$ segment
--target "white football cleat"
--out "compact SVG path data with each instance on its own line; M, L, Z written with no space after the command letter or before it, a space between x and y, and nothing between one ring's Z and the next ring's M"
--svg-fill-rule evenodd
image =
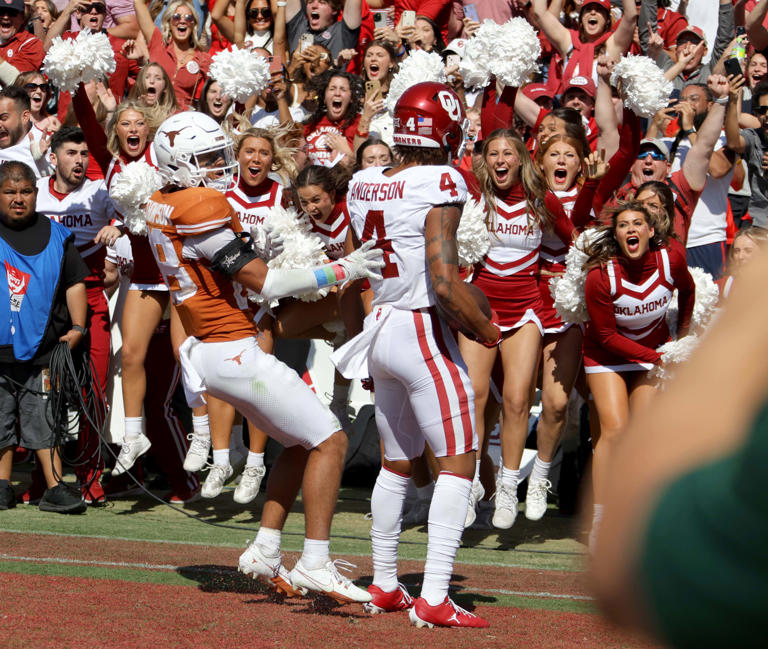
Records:
M307 569L300 558L289 575L291 584L297 589L304 589L326 594L333 599L342 604L349 603L366 603L372 600L372 595L365 590L356 586L350 579L340 574L339 569L347 570L357 566L341 559L329 561L322 567L315 569Z
M295 588L291 583L289 574L282 564L282 555L279 554L275 557L269 557L262 550L261 546L254 541L239 558L238 569L241 573L251 576L255 579L260 578L267 583L270 588L290 598L304 595L306 590Z

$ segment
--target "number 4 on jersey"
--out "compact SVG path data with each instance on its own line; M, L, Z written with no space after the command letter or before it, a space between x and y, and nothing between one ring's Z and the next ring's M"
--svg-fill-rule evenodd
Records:
M439 187L441 191L450 191L450 196L455 198L459 196L455 183L448 172L444 172L441 176Z
M385 264L381 272L384 279L385 278L399 277L399 271L396 264L392 260L392 245L390 240L386 238L386 231L384 221L384 214L382 210L369 210L366 216L362 237L362 243L375 238L376 242L375 247L383 250L383 257Z

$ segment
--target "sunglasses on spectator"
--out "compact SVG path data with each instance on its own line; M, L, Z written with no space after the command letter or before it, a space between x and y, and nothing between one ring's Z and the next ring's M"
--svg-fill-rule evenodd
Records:
M95 10L97 14L106 14L106 5L102 3L98 2L93 2L89 4L81 4L78 8L82 13L87 14Z
M653 160L658 161L666 160L666 156L658 150L647 150L640 152L637 158L639 160L644 160L649 154Z
M253 20L257 20L260 16L266 19L270 19L272 16L271 8L267 7L263 8L253 8L248 10L246 14L247 18Z
M40 90L46 93L50 88L49 83L39 83L41 84L31 82L24 85L24 89L29 92L32 92L36 90Z
M171 23L175 25L182 22L189 23L193 23L195 19L192 14L188 14L184 15L176 13L171 16Z
M761 106L756 106L754 109L757 114L760 115L765 115L768 110L768 105L759 105Z

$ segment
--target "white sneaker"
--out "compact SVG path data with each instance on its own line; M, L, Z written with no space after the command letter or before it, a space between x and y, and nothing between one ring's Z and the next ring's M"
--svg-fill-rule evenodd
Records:
M211 440L209 435L199 435L195 433L191 433L186 436L190 443L183 465L184 470L191 472L196 472L202 470L206 465L211 445Z
M264 466L254 466L245 468L241 476L240 481L235 490L234 495L234 502L241 504L246 504L251 502L257 497L263 477L265 476L266 470Z
M484 488L483 487L479 480L473 480L471 491L469 497L469 503L465 521L465 528L470 527L474 522L477 515L477 508L478 502L482 499L485 494Z
M269 557L262 552L261 546L255 540L238 559L238 570L245 575L251 575L254 579L261 578L274 590L288 597L297 597L305 594L306 590L294 588L290 580L289 574L282 564L282 555L279 554L275 557Z
M137 438L124 441L112 472L112 476L117 476L122 474L131 469L138 458L149 450L151 446L150 440L142 433Z
M305 567L300 558L289 575L293 588L310 590L326 594L341 604L353 602L366 603L372 600L372 595L365 590L356 586L350 579L340 574L339 569L347 570L357 566L341 559L327 562L323 567L312 570Z
M547 509L547 494L552 486L550 481L545 479L541 480L535 480L529 479L526 497L525 512L525 516L528 520L537 521L543 517Z
M220 465L214 464L209 466L209 472L207 477L202 486L201 495L204 498L214 498L220 494L224 485L233 475L233 469L231 465Z
M516 487L505 486L501 480L498 480L496 484L495 503L495 510L492 521L494 527L502 529L508 529L512 527L517 516L518 510L518 504L517 491Z

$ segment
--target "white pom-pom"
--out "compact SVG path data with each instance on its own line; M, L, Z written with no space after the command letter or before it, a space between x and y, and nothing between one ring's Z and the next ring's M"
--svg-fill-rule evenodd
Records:
M434 81L442 83L446 83L446 78L443 61L439 54L420 50L412 51L406 60L401 63L398 73L392 79L387 97L384 101L384 105L391 115L393 115L396 104L404 91L416 84L429 81Z
M43 61L43 69L53 85L63 91L73 92L77 87L79 80L80 65L72 39L66 41L56 36Z
M649 57L629 55L624 57L614 66L610 80L612 85L616 85L619 79L622 83L622 89L627 107L640 117L651 118L657 112L667 106L670 95L673 89L672 83L665 78L663 70Z
M112 179L109 190L110 197L116 208L123 217L125 225L133 234L146 235L146 218L144 212L144 206L154 192L162 187L162 180L159 172L145 161L130 162L118 173Z
M213 56L208 75L220 83L223 94L242 104L252 96L260 94L268 85L270 78L269 64L266 59L253 53L246 49L240 49L233 45L232 50L224 50Z
M114 72L116 64L113 51L107 36L101 33L92 33L87 29L81 31L76 38L65 41L57 36L47 53L43 63L45 73L56 87L64 91L74 92L80 82L87 82L95 80L101 80L106 76Z
M485 211L482 203L478 203L469 197L464 205L459 225L456 234L457 249L460 266L471 266L480 261L487 252L490 246L490 238L487 227Z
M650 371L650 375L667 382L674 374L680 363L687 361L693 351L699 345L700 339L696 334L690 334L678 340L674 340L666 343L659 347L657 351L661 354L661 364L656 366Z
M562 276L551 278L549 282L550 291L554 301L554 305L558 315L563 321L577 324L587 322L589 318L584 291L587 273L582 267L589 257L585 251L588 246L595 241L595 236L602 236L596 228L589 228L580 234L576 241L571 245L565 258L566 270Z
M370 122L369 133L378 135L381 140L391 147L394 147L393 133L394 135L394 128L393 117L388 111L384 110L374 115Z
M265 221L269 223L270 230L278 234L282 240L284 247L283 252L267 262L268 268L281 269L308 268L328 263L324 245L321 239L311 231L311 225L306 215L299 215L292 207L287 210L280 206L273 206L269 211ZM321 289L294 296L305 302L316 301L329 294L329 286ZM249 299L260 302L261 296L249 293Z
M539 68L538 60L541 54L540 42L531 24L521 16L511 19L502 25L498 25L490 20L485 20L473 38L468 41L460 65L459 70L467 87L484 87L488 82L490 75L494 75L505 86L519 87Z
M688 269L694 281L695 287L695 298L690 327L691 332L702 333L716 311L719 299L719 290L711 275L699 267L689 267ZM668 327L673 336L676 336L679 311L676 289L667 311L666 319Z
M80 62L80 81L84 82L95 81L100 81L115 71L116 64L113 50L107 35L101 32L93 33L86 29L78 34L74 43L76 52Z

